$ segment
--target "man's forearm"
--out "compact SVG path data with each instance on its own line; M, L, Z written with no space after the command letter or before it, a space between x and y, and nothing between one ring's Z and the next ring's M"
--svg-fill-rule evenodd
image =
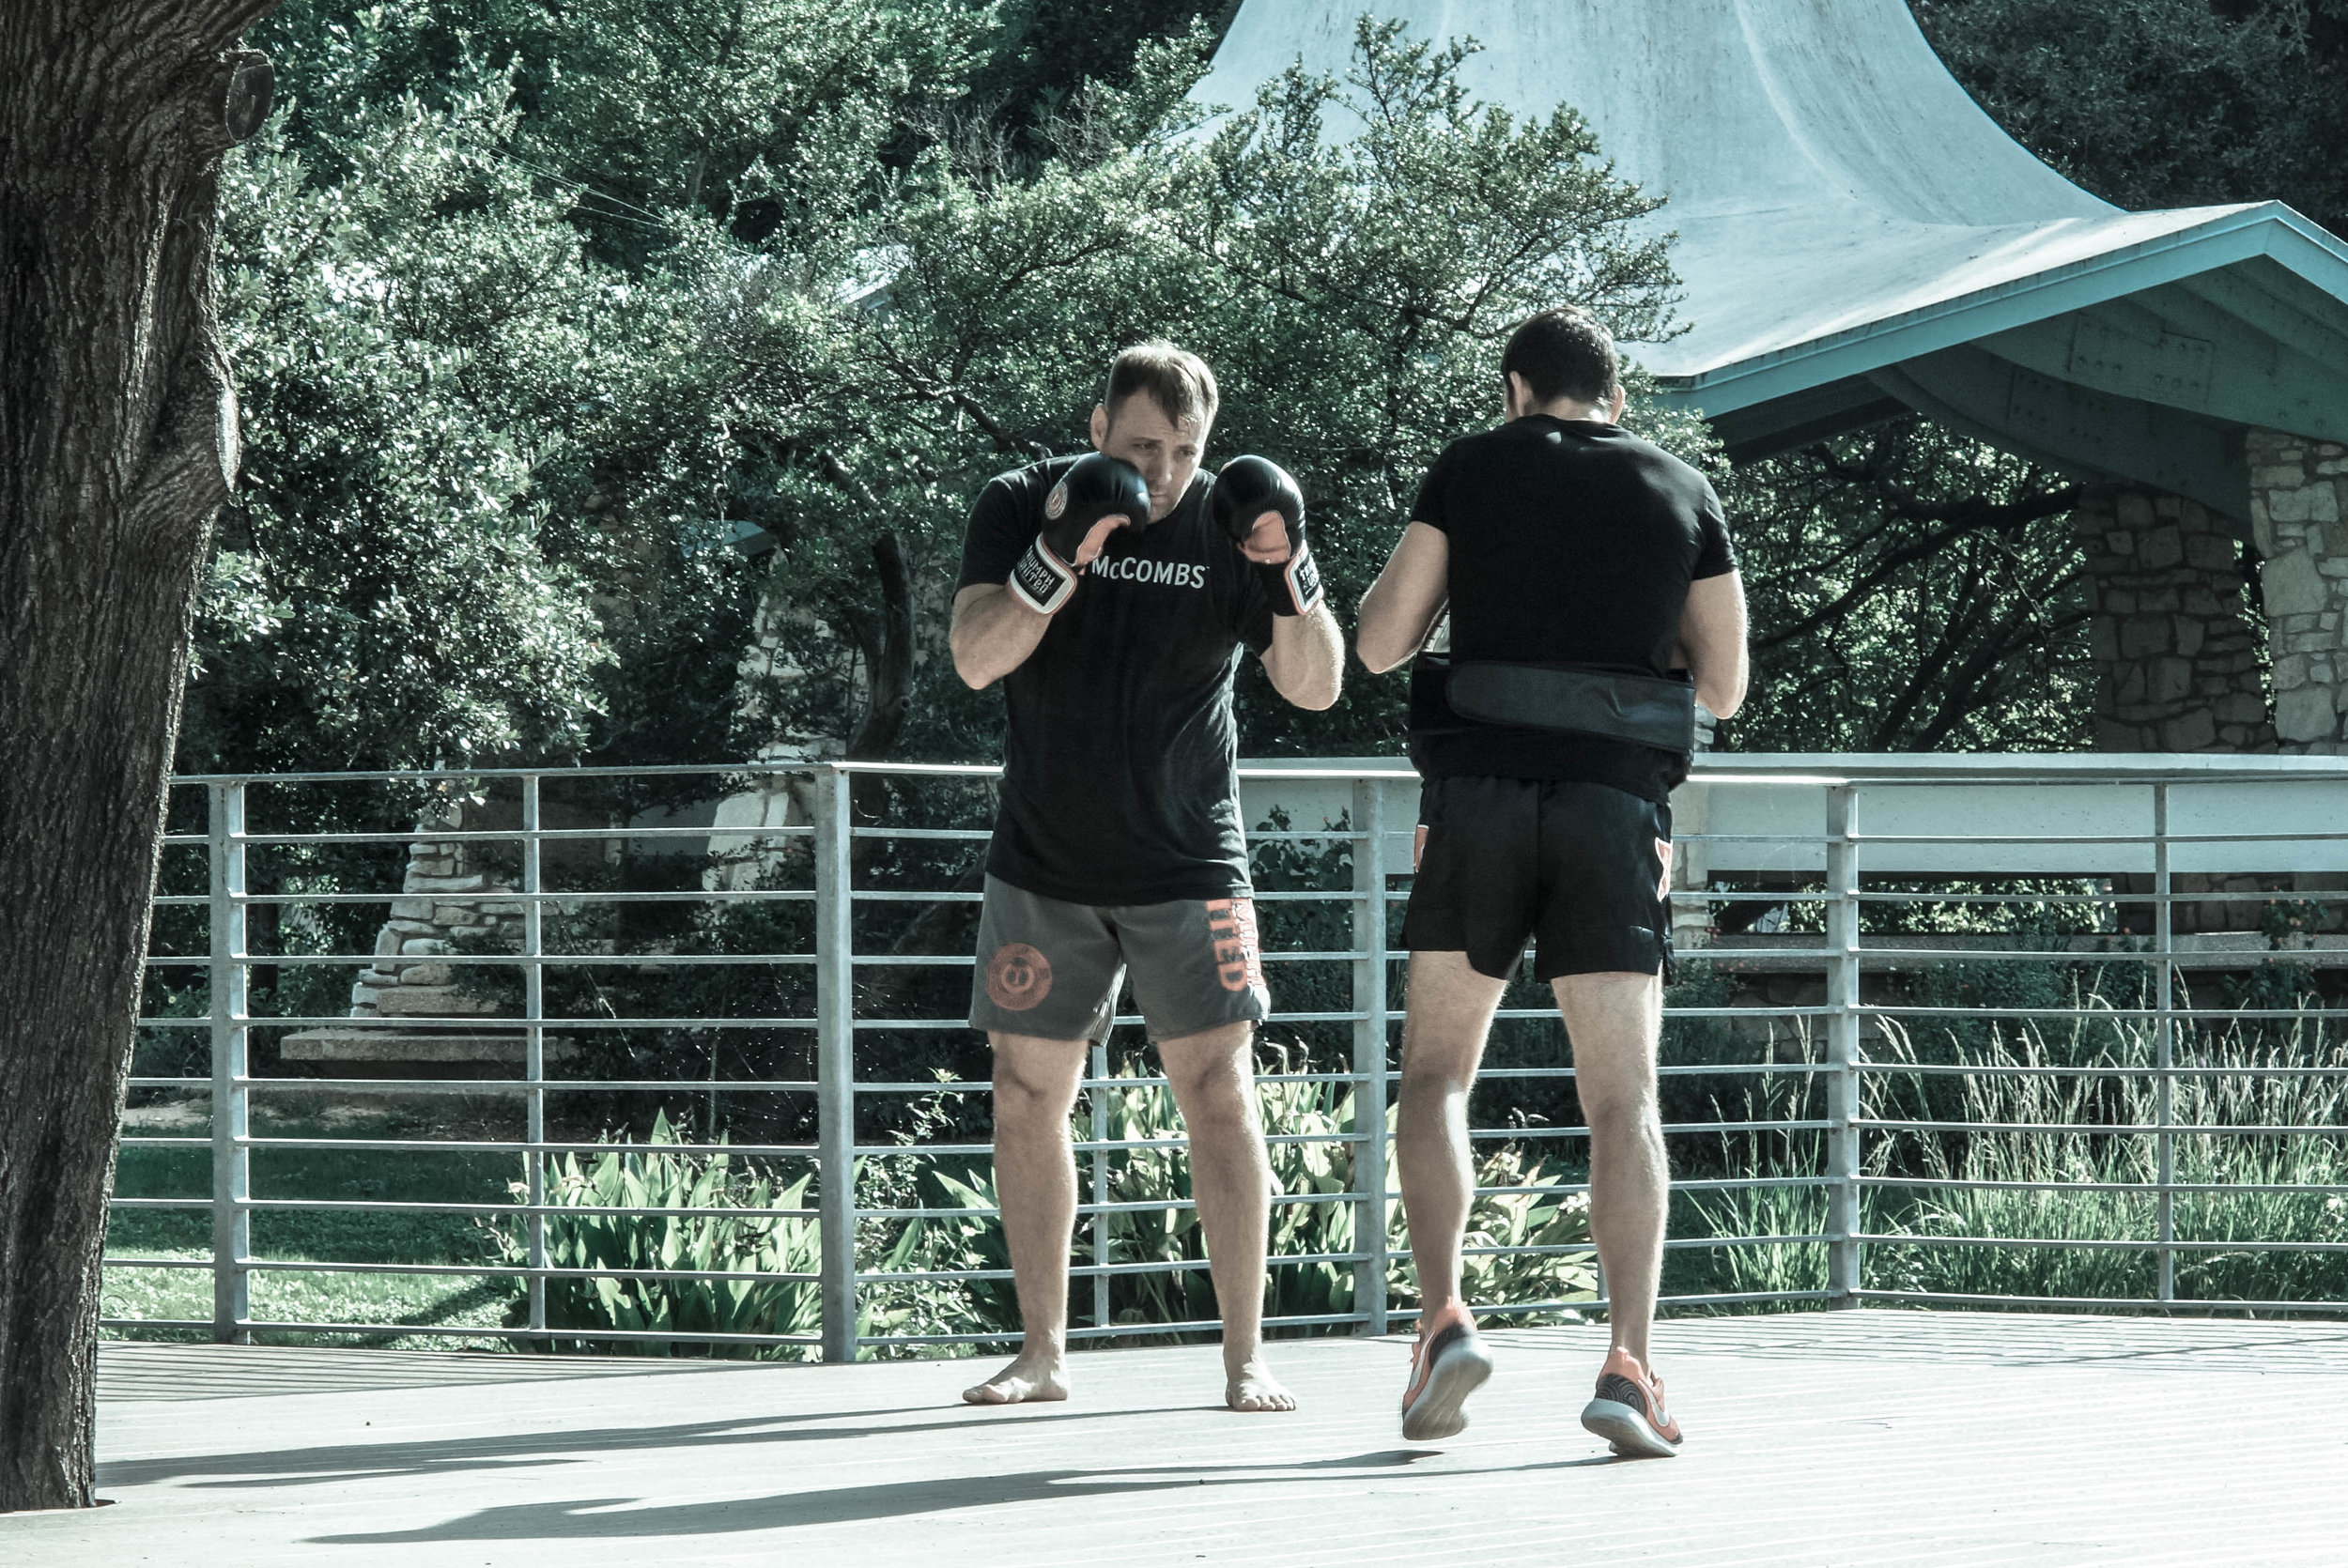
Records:
M1413 607L1397 605L1398 594L1382 577L1366 595L1357 613L1355 646L1362 662L1371 673L1383 673L1407 660L1423 645L1433 620L1413 626Z
M975 592L956 604L950 640L957 674L973 689L983 689L1016 669L1035 651L1051 623L1051 617L1032 609L1000 585L988 592Z
M1342 638L1325 601L1305 616L1274 616L1273 640L1264 656L1267 671L1275 689L1291 703L1309 710L1323 710L1335 704L1340 693L1344 653Z

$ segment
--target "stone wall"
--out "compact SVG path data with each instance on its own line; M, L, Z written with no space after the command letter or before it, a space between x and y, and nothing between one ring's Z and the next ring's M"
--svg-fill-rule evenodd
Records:
M2230 520L2189 500L2168 495L2093 491L2073 518L2087 557L2086 583L2096 678L2093 745L2098 751L2271 753L2280 749L2267 698L2265 640L2246 591L2250 562ZM2175 930L2196 933L2257 930L2263 905L2252 899L2212 900L2175 905ZM2173 885L2179 894L2274 892L2274 878L2182 873ZM2139 933L2152 930L2149 905L2123 908L2123 928ZM2151 878L2139 874L2113 879L2122 891L2150 892Z
M2086 589L2097 671L2093 743L2102 751L2263 752L2277 749L2268 716L2258 633L2245 601L2246 563L2231 523L2194 501L2172 496L2093 491L2074 515L2074 526L2087 553Z
M2348 749L2343 738L2343 719L2348 717L2348 446L2255 429L2248 438L2254 537L2262 558L2262 594L2270 635L2276 730L2283 751L2298 754L2340 754Z

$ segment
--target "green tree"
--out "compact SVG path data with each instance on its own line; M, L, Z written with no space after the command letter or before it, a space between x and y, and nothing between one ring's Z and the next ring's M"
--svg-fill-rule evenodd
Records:
M1181 99L1209 53L1204 31L1145 51L1126 86L1089 85L1044 129L1054 153L1025 167L998 137L971 133L928 146L871 222L858 253L886 272L885 305L768 286L744 313L736 358L762 368L768 405L802 416L796 430L776 419L769 447L789 453L795 527L776 563L804 605L851 599L883 534L899 541L924 612L906 742L922 755L989 755L1000 699L963 692L940 646L963 517L986 476L1050 451L1076 450L1105 361L1119 345L1163 333L1203 353L1224 382L1224 408L1209 461L1257 449L1290 467L1303 483L1334 598L1355 601L1403 525L1420 473L1446 439L1495 417L1498 346L1522 314L1561 298L1590 300L1633 336L1665 331L1671 279L1662 245L1630 226L1657 205L1612 175L1585 124L1568 111L1528 124L1471 101L1457 80L1467 49L1404 39L1399 27L1363 24L1353 70L1340 83L1292 70L1239 111L1207 125ZM1333 715L1294 715L1251 674L1244 721L1251 749L1394 748L1399 739L1400 683L1364 683ZM820 614L796 626L769 712L800 728L842 732L842 696L874 669L869 649ZM1659 433L1702 458L1705 437L1691 423L1662 422ZM1367 128L1352 139L1322 134L1337 114Z
M2082 561L2067 519L2078 488L2057 475L1910 417L1744 469L1727 485L1753 617L1753 692L1745 709L1720 729L1723 748L1769 751L1901 751L2072 748L2082 743L2093 697L2086 611L2078 582Z
M1910 0L1918 23L1954 75L2009 133L2077 183L2122 208L2144 208L2279 199L2338 233L2348 232L2348 97L2339 86L2348 72L2348 0Z
M412 99L363 110L330 145L353 177L321 185L286 142L283 115L229 167L223 337L239 373L249 429L244 482L224 516L211 566L181 743L181 765L205 771L400 767L518 752L577 752L597 704L592 671L610 658L580 573L543 549L539 475L566 457L567 437L533 417L545 403L590 392L578 371L642 326L604 300L560 201L540 193L500 155L512 123L493 77L448 110L428 110Z

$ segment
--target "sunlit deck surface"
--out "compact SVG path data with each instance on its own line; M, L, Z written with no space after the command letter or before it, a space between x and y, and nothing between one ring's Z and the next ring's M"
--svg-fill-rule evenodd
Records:
M1691 1438L1682 1457L1634 1463L1611 1459L1576 1422L1604 1345L1602 1328L1570 1327L1494 1334L1501 1367L1462 1438L1437 1447L1404 1444L1393 1412L1407 1361L1404 1340L1321 1340L1277 1345L1280 1367L1305 1402L1293 1416L1236 1416L1215 1407L1220 1363L1211 1346L1085 1354L1073 1403L984 1411L959 1405L956 1392L984 1362L891 1362L849 1368L544 1359L354 1350L107 1345L101 1356L102 1511L0 1518L0 1561L25 1564L767 1562L804 1564L1571 1564L2348 1563L2348 1325L1866 1312L1675 1322L1660 1329L1656 1353Z

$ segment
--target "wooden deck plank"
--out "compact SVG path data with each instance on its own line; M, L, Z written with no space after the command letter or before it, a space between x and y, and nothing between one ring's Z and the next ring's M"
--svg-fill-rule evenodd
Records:
M1403 1445L1392 1413L1407 1359L1401 1340L1291 1342L1276 1350L1305 1407L1291 1416L1235 1416L1211 1406L1220 1369L1211 1347L1086 1354L1070 1405L979 1411L953 1402L975 1363L892 1362L844 1368L674 1364L383 1352L111 1345L102 1351L102 1511L0 1518L0 1563L568 1563L617 1550L668 1562L1140 1564L2339 1564L2348 1549L2348 1325L1864 1312L1674 1322L1659 1330L1657 1356L1690 1437L1680 1459L1613 1461L1575 1421L1604 1346L1604 1330L1584 1326L1494 1334L1501 1373L1472 1407L1477 1424L1444 1447Z

